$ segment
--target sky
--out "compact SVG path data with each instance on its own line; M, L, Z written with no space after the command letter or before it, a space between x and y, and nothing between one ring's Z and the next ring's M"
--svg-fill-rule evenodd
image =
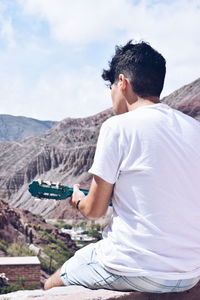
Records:
M7 114L30 117L42 120L61 120L68 117L74 118L90 116L111 107L110 91L101 77L102 70L108 68L108 62L114 54L116 45L122 45L131 39L137 42L146 41L166 58L167 64L167 72L164 89L161 96L165 96L200 77L200 0L72 0L0 0L0 114Z

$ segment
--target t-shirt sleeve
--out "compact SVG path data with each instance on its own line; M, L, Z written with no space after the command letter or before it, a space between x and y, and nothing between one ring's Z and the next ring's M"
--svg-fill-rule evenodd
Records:
M112 184L114 184L119 176L120 158L119 138L119 134L114 126L110 126L109 121L105 121L107 122L104 122L101 128L98 139L97 144L95 155L92 167L90 168L88 172L98 176L102 178L104 180Z

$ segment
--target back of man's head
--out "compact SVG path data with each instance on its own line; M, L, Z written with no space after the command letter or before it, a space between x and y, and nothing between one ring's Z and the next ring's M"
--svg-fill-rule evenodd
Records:
M108 81L112 84L118 81L119 74L124 74L130 81L133 90L139 97L144 98L150 96L154 96L159 97L163 88L164 81L166 70L166 62L163 56L155 50L148 44L144 42L138 43L133 44L131 40L124 46L116 46L116 50L115 54L112 59L109 63L109 70L103 70L102 76L104 80Z

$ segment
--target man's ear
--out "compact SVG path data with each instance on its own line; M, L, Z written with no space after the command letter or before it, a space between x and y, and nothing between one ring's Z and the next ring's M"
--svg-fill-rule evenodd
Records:
M119 74L118 80L118 84L119 88L123 91L125 91L129 82L129 80L123 75L125 74Z

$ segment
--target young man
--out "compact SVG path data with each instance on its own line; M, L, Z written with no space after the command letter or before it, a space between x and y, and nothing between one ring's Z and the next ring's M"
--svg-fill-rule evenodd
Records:
M109 65L109 70L104 70L102 77L110 83L113 106L116 116L110 118L103 124L100 133L93 165L90 171L94 176L88 196L79 191L79 187L75 184L72 200L72 204L87 218L97 219L105 214L111 198L113 203L113 214L110 222L103 232L103 239L95 244L87 246L76 252L75 256L67 261L45 284L45 290L54 286L76 284L95 289L102 288L128 291L133 290L162 293L167 292L178 292L190 289L200 280L200 220L199 216L200 208L199 196L200 192L200 123L186 115L160 102L160 96L163 86L165 74L165 59L149 45L143 42L135 44L129 43L122 47L116 47L116 52Z

